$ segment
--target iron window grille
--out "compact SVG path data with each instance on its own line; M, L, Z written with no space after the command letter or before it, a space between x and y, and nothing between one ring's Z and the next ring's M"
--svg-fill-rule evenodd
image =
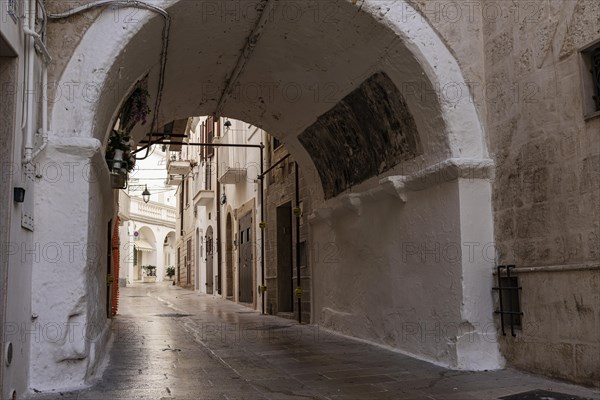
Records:
M600 111L600 45L591 53L591 70L594 87L594 91L595 93L593 97L595 102L596 111Z
M208 255L212 255L214 251L213 250L213 239L210 237L206 237L206 254Z
M502 335L506 337L505 316L508 317L512 337L516 337L515 329L521 328L521 317L523 313L520 308L520 293L522 289L519 284L517 275L511 275L511 270L516 268L514 265L507 265L505 266L497 266L497 276L498 286L493 288L498 294L498 298L499 310L494 312L500 316Z

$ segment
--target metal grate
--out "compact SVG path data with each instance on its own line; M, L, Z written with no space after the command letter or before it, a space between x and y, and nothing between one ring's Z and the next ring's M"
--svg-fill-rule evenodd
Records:
M170 318L179 318L188 317L192 315L190 314L172 313L168 313L164 314L156 314L155 316L159 317Z
M512 336L516 338L515 328L520 326L520 321L523 314L520 310L519 294L522 289L518 284L518 280L516 276L511 276L511 269L515 269L515 265L507 265L505 266L497 266L497 274L498 286L492 289L498 291L499 301L499 310L494 313L501 315L500 316L502 333L506 337L505 316L508 316Z
M535 390L512 395L499 398L502 400L592 400L577 396L561 393L542 390Z

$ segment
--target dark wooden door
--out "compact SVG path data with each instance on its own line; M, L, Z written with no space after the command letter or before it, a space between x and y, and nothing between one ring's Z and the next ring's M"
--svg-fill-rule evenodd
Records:
M208 294L213 294L214 288L213 260L213 247L214 249L213 240L213 231L211 226L207 230L206 241L205 245L206 257L206 289Z
M291 203L286 204L277 208L277 282L278 304L278 312L289 312L293 311L293 268L292 245L292 212Z
M239 254L239 301L245 303L253 303L253 286L253 272L254 268L253 255L253 244L254 238L252 226L252 213L248 213L241 218L239 224L239 235L240 239Z

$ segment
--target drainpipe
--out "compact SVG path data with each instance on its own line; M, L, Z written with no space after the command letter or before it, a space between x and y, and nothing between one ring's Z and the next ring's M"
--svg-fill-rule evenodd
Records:
M300 220L301 216L300 211L300 204L299 181L299 169L298 164L299 163L295 162L295 201L297 210L295 211L296 219L296 263L297 287L296 291L298 312L298 321L301 325L302 321L302 306L301 297L302 293L301 286L300 254Z
M217 291L218 294L222 294L222 276L221 265L222 261L220 245L221 237L221 212L220 195L221 191L220 189L221 185L218 179L219 175L219 153L218 149L214 152L215 162L216 184L216 216L217 224L216 222L217 234L216 242L212 249L217 249L217 262L218 266L217 271L218 275L217 284L218 282ZM214 124L213 127L214 130Z
M183 237L184 233L184 201L185 191L188 189L184 186L186 185L185 180L185 175L182 174L181 177L182 177L182 181L180 197L180 235L182 238L182 242L184 239Z
M266 291L264 290L265 286L265 261L264 263L265 255L265 231L264 227L261 227L261 282L262 288L261 292L262 310L262 314L265 315L265 295ZM264 200L264 179L262 179L264 172L264 146L262 141L260 144L260 175L259 184L260 196L260 200L261 222L265 223Z
M23 164L29 164L46 148L48 141L48 95L47 91L48 81L48 64L53 60L50 55L44 42L44 37L35 31L35 25L38 0L30 0L28 9L26 13L23 31L28 40L27 61L27 91L26 114L27 112L24 146L24 151ZM42 143L38 149L33 152L33 139L34 135L33 120L33 99L34 59L36 47L42 53L44 63L42 67L42 126L38 131L41 135L42 139ZM46 15L43 3L38 3L44 12L44 27L41 34L44 34L47 16Z
M48 134L49 130L48 123L48 92L47 88L48 84L48 69L46 65L43 67L42 82L42 126L38 132L41 133L42 143L38 149L33 152L32 157L30 161L35 159L46 147L48 143Z
M35 0L30 0L27 2L28 6L25 13L25 19L23 31L27 39L27 50L26 54L27 58L27 67L26 72L27 76L26 86L27 84L26 101L26 127L24 141L24 152L23 163L28 164L31 162L33 153L33 95L32 91L33 87L34 72L35 42L35 38L26 32L31 32L35 33Z

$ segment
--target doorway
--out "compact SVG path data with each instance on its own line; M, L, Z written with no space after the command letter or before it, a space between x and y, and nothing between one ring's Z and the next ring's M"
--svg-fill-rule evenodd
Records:
M249 212L240 219L239 226L239 236L240 240L239 249L239 302L246 303L253 303L253 269L253 247L252 243L253 239L252 226L252 212Z
M234 294L233 271L233 252L232 237L233 233L232 218L229 212L227 216L226 227L226 283L227 287L226 292L227 298L232 299Z
M4 166L13 165L14 118L16 98L16 91L4 90L1 94L0 120L2 120L0 127L0 163ZM4 174L0 182L0 235L3 243L10 243L10 225L11 219L13 174ZM5 44L0 36L0 83L0 88L8 88L16 82L17 70L17 57L8 56L3 51L8 50L9 46ZM6 306L8 301L6 287L8 280L8 251L0 251L0 287L4 289L0 291L0 338L4 338L4 331L7 311ZM3 376L5 367L3 362L0 366L0 398L4 395L2 391ZM0 359L4 360L4 344L0 349Z
M185 262L186 270L186 284L188 288L191 286L192 282L192 267L191 269L192 261L192 239L188 239L187 241L186 250Z
M112 318L111 295L111 287L112 282L108 278L112 273L112 240L113 242L112 220L108 222L107 229L107 252L106 256L107 266L106 275L107 273L106 288L106 312L107 318Z
M207 294L214 294L214 286L213 263L213 230L210 225L207 230L206 239L206 246L205 244L206 252L206 286Z
M278 307L278 312L293 312L293 267L292 244L292 210L291 203L287 203L277 208L276 220L277 226L277 285Z
M200 259L202 255L201 248L200 236L200 232L198 228L196 230L196 239L195 243L196 247L195 255L196 253L195 260L195 290L200 290Z

